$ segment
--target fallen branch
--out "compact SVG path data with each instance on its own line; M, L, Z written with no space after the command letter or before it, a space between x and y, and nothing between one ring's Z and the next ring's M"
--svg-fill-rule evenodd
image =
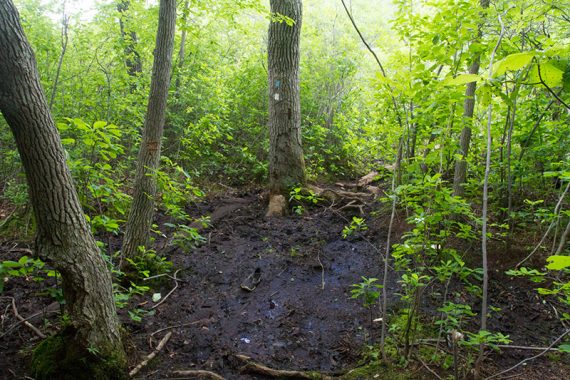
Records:
M223 377L213 372L204 370L183 370L179 371L173 371L172 374L178 376L188 376L202 378L208 378L216 380L225 380Z
M7 328L5 332L0 335L0 339L7 335L13 330L22 324L38 316L43 314L47 316L47 315L58 312L58 310L49 310L47 311L42 311L34 314L22 320L20 320L8 328Z
M305 379L313 380L319 378L323 380L331 380L335 378L333 377L312 371L281 370L273 369L264 365L255 362L249 357L242 355L236 355L236 358L247 363L242 367L240 368L240 372L249 372L276 378L282 378Z
M181 269L178 269L174 274L173 278L175 282L175 286L174 287L160 302L155 305L151 307L151 309L155 309L156 308L166 301L166 300L178 287L178 280L176 277L176 276Z
M172 336L172 332L168 332L162 339L157 346L154 351L147 356L144 360L129 372L129 376L133 377L157 355L163 348L171 337Z
M523 365L528 362L538 358L542 356L548 352L560 341L567 335L570 334L570 330L566 330L565 332L556 339L546 348L538 354L529 358L525 359L513 366L509 368L494 375L488 377L484 380L489 380L495 378L513 370Z
M15 299L11 298L13 312L15 317L22 323L27 327L31 329L34 333L40 337L40 338L45 339L47 336L44 334L37 328L19 314L17 308L16 309Z

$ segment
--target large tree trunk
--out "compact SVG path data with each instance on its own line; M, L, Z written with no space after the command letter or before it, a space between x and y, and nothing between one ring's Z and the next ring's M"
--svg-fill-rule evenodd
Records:
M475 100L476 82L471 82L466 85L465 97L464 101L463 126L460 137L458 154L459 153L462 158L456 159L453 185L454 195L460 196L464 196L464 185L466 181L467 173L467 157L469 152L471 139ZM477 55L474 59L470 67L469 72L471 74L478 74L480 66L480 55ZM480 0L480 4L483 9L489 8L489 0ZM482 37L481 25L479 25L478 39Z
M270 22L268 38L269 109L269 132L270 140L269 163L270 197L270 207L267 215L278 215L285 212L286 204L284 196L289 188L297 184L305 184L305 166L301 141L301 121L299 87L299 71L300 49L299 44L302 19L302 5L301 0L270 0L271 12L288 17L295 21L293 25L289 25L285 22Z
M66 307L71 320L71 343L77 352L86 352L94 349L104 358L116 358L123 367L125 363L124 349L121 342L112 289L111 276L101 255L84 216L66 161L64 150L41 87L34 55L20 24L18 13L11 0L2 0L0 4L0 94L0 109L12 131L26 172L30 198L37 222L36 253L61 273Z
M138 254L138 247L146 245L154 214L154 200L157 190L157 184L154 174L159 167L161 152L161 141L163 134L165 120L167 97L169 88L176 19L176 0L160 0L159 22L156 40L155 53L151 83L151 87L141 144L138 157L133 200L128 218L122 252L122 257L133 258Z

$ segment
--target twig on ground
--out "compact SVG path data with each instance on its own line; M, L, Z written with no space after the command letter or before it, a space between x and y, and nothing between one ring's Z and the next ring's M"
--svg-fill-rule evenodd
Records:
M188 282L190 281L179 279L181 278L175 278L167 273L162 273L164 274L160 274L144 278L141 280L146 281L162 277L167 277L176 281L181 282Z
M129 376L133 377L157 355L163 348L171 337L172 336L172 332L168 332L162 339L157 346L154 351L147 356L144 360L129 372Z
M250 357L242 355L236 355L236 358L246 363L240 370L240 372L250 372L267 376L272 377L279 378L314 379L318 377L323 380L331 380L335 378L324 374L316 372L311 372L291 370L281 370L273 369L264 365L254 362Z
M11 249L10 248L9 252L22 253L29 254L27 255L32 255L33 253L34 252L30 249L26 248L19 248L15 247Z
M166 276L171 277L166 273L161 273L163 274L159 274L147 277L142 279L142 281L147 281L149 280L158 278Z
M194 377L203 378L203 377L212 379L217 380L226 380L221 376L213 372L204 370L181 370L179 371L173 371L172 373L173 375L182 376L190 376Z
M176 328L184 327L199 324L205 322L211 322L215 319L213 318L205 318L192 322L186 323L170 326L157 330L151 334L150 333L150 337L152 337L157 334L164 331Z
M320 259L320 251L317 251L317 259L320 265L321 269L321 289L324 290L325 288L325 270L323 265Z
M37 328L20 315L16 307L15 300L13 297L9 297L11 298L12 305L12 309L15 317L22 323L27 327L31 329L34 333L40 337L40 338L45 339L47 336L44 334Z
M156 308L166 301L171 294L178 288L178 280L176 276L181 269L179 269L174 273L174 277L171 277L174 279L175 283L175 285L171 291L164 297L163 297L161 301L155 305L151 307L151 309L155 309Z
M508 345L493 345L493 347L504 349L517 349L521 350L540 351L546 350L553 351L559 351L559 349L550 347L538 347L530 346ZM416 340L416 344L420 344L432 346L437 347L435 346L439 343L439 339L421 339L417 341ZM442 347L436 346L444 351L449 353L449 351L445 350Z
M419 355L416 355L415 357L429 372L437 378L437 379L442 380L442 378L433 370L421 359Z
M542 356L548 352L560 341L567 335L570 334L570 329L567 330L561 335L552 342L548 347L543 350L538 354L529 358L525 359L511 367L505 370L493 375L486 378L485 380L489 380L495 378L513 370L523 365L528 362L538 358Z
M46 315L59 312L57 311L59 310L47 310L46 312L42 311L34 314L22 320L20 320L8 328L5 332L0 335L0 339L7 335L13 330L20 325L40 315L44 314Z
M0 222L0 228L2 228L11 218L14 214L15 214L16 210L15 208L8 216L6 216L2 222L1 224Z
M496 345L497 348L506 349L516 349L520 350L539 351L558 351L560 350L556 348L546 347L539 347L527 346L507 345Z
M547 302L552 308L556 316L557 320L561 322L562 325L565 329L569 329L568 325L565 322L562 318L560 318L557 308L551 303L549 302Z

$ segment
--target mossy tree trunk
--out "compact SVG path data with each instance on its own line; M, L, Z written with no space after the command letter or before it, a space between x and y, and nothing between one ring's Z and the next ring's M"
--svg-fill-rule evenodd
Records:
M285 16L293 20L294 24L290 25L286 22L270 21L268 39L269 108L269 132L270 140L269 163L270 198L270 215L283 214L286 203L282 201L288 189L297 184L305 184L305 166L301 138L301 117L299 87L300 33L302 21L302 0L270 0L272 14ZM272 208L271 203L280 198L278 202L281 206Z
M135 179L133 200L129 214L122 250L122 258L134 258L138 253L138 248L147 244L149 233L154 215L155 198L157 191L157 182L154 174L159 167L161 152L161 141L163 136L167 99L170 82L176 18L176 0L161 0L160 4L158 29L156 39L155 54L152 73L150 93L145 120L142 139L138 157Z
M72 342L78 351L97 351L102 357L113 358L124 366L125 359L114 302L111 277L84 216L66 161L65 154L40 83L34 54L24 34L17 10L11 0L1 0L0 5L0 96L0 110L13 133L26 174L30 199L37 223L37 234L35 242L36 253L60 272L62 277L63 293L70 318L73 335Z

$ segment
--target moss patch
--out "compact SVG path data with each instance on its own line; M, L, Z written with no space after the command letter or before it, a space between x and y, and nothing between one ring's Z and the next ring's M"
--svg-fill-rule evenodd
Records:
M344 380L376 379L381 380L409 380L416 379L419 377L413 377L411 373L397 369L387 365L382 364L378 362L373 362L351 370L341 377Z
M31 363L31 367L32 375L38 380L58 379L65 380L119 380L128 379L125 366L119 354L116 358L111 356L103 358L80 347L73 339L74 334L68 329L65 330L42 341L34 350Z

